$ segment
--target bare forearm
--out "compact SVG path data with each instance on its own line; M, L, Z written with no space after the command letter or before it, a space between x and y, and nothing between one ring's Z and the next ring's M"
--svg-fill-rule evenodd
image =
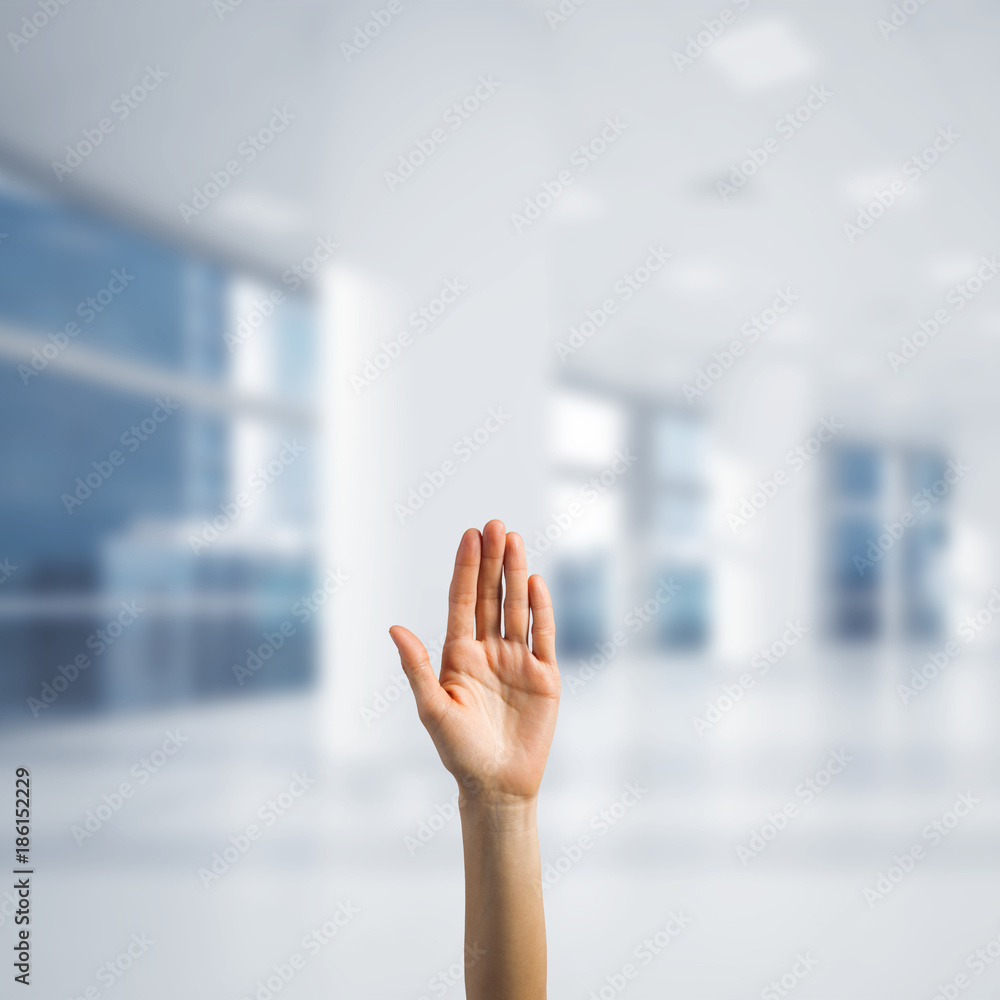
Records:
M434 742L443 764L459 783L466 884L466 993L468 1000L546 1000L546 947L536 809L537 796L556 724L560 687L555 648L555 625L551 599L540 575L528 577L524 541L495 518L480 533L473 528L465 532L459 545L449 597L448 627L439 677L435 677L426 648L415 635L399 625L390 629L422 721Z
M466 993L469 1000L546 1000L546 946L535 800L515 802L463 798L460 802L466 881Z

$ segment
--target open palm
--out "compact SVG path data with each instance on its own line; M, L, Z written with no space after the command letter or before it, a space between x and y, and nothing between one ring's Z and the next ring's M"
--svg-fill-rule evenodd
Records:
M475 529L466 530L459 545L449 597L449 615L440 676L436 678L424 645L412 632L398 625L389 629L416 700L419 718L430 734L446 768L456 777L465 796L481 794L527 800L536 797L556 725L560 683L554 648L555 629L551 601L543 579L535 574L528 579L523 541L517 533L506 533L502 521L492 520L481 533ZM528 647L529 617L532 646Z

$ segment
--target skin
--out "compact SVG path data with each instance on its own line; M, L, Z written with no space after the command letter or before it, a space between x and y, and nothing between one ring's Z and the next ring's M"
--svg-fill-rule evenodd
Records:
M482 531L467 529L459 545L449 597L449 617L440 675L436 677L423 643L402 625L389 630L415 698L418 716L430 735L445 767L458 780L466 881L466 993L469 1000L546 1000L546 945L536 813L537 795L555 728L561 684L555 656L555 628L550 595L540 575L528 577L523 539L494 519Z

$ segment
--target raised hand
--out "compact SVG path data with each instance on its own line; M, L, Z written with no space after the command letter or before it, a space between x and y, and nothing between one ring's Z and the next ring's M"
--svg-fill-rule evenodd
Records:
M524 544L517 532L506 533L502 522L492 519L482 531L467 529L459 545L449 597L449 615L439 680L435 675L424 645L412 632L398 625L389 629L416 700L419 718L428 731L446 768L457 778L462 797L482 796L497 801L532 801L536 798L556 725L560 683L554 648L555 630L551 601L544 580L536 574L528 578ZM531 649L528 648L530 610Z

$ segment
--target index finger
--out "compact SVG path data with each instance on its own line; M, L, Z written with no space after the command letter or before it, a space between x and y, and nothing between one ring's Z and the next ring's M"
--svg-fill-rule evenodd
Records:
M481 536L478 529L470 528L463 535L457 551L453 577L449 592L449 611L446 635L446 639L474 638L477 589L481 550Z

